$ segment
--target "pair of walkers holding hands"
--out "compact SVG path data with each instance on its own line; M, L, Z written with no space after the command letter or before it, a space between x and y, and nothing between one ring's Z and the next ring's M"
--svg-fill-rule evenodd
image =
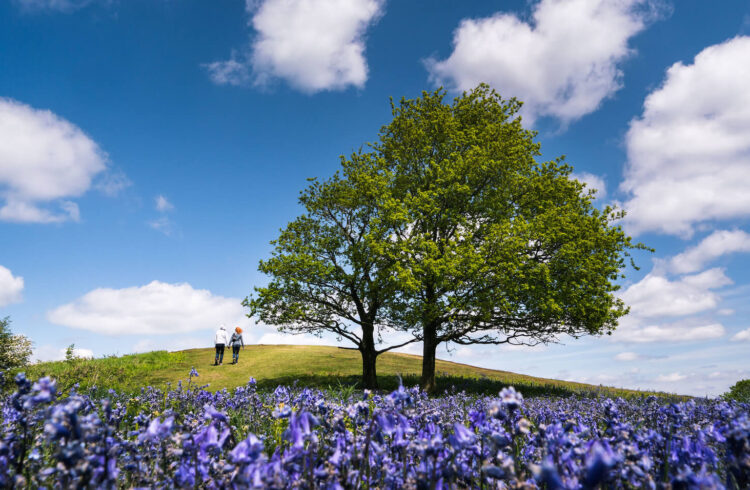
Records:
M244 350L244 341L242 335L242 330L238 325L230 337L223 323L216 332L214 341L215 345L215 361L214 365L222 365L225 347L231 346L233 359L231 364L237 364L239 359L239 351L241 346Z

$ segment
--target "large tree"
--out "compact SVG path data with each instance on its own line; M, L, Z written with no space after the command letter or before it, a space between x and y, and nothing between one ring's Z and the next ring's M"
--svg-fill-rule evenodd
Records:
M387 170L373 169L373 174L391 177L379 200L380 215L391 231L380 252L384 258L398 262L399 300L406 307L396 310L401 327L412 329L413 336L423 341L422 387L428 390L434 389L436 348L442 343L477 344L532 344L556 341L562 334L573 337L611 332L628 309L614 294L630 248L643 248L612 223L624 215L609 207L599 210L593 205L593 194L571 176L572 169L561 159L539 163L540 146L534 139L535 133L524 128L518 115L521 104L514 99L505 100L487 86L482 85L446 104L442 89L392 106L393 121L382 129L371 159Z
M376 252L388 238L390 231L383 226L378 205L380 196L389 181L387 175L381 175L372 154L359 152L342 161L342 171L324 182L315 180L301 193L300 200L306 211L287 225L273 243L272 257L260 262L259 270L271 277L265 287L256 287L254 293L242 303L250 309L250 314L266 324L278 326L281 332L318 334L329 332L354 344L361 354L363 367L362 382L365 388L377 388L376 359L382 353L418 340L412 337L393 345L382 345L382 331L394 326L391 301L396 295L397 282L394 277L393 267L397 262Z
M436 349L441 344L534 344L552 342L565 335L573 337L610 333L628 309L615 295L629 249L647 247L634 243L615 222L624 214L608 207L600 210L593 205L593 193L571 176L572 169L561 158L541 163L535 133L524 128L518 115L521 104L514 99L504 100L486 84L447 103L442 89L392 106L393 121L381 129L378 142L342 161L342 171L323 183L313 182L300 199L307 212L288 225L276 241L272 258L261 262L260 270L271 276L271 282L244 303L264 322L294 333L330 331L354 343L362 354L364 386L376 387L375 359L379 353L415 341L423 341L422 387L434 389ZM407 341L376 350L376 338L386 328L410 333Z

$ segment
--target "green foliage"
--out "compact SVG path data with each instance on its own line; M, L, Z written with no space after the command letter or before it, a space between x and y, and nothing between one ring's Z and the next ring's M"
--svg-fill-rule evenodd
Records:
M359 152L346 159L342 157L342 170L323 183L314 179L302 193L299 200L306 212L287 225L272 243L274 247L271 258L260 262L259 270L270 277L269 285L255 288L255 293L242 302L263 323L277 326L282 332L319 334L328 331L354 344L362 355L362 383L369 388L377 388L376 357L382 353L418 340L413 338L395 345L381 345L384 332L401 326L394 322L391 307L401 285L393 268L396 262L393 258L376 253L382 243L390 239L391 232L381 215L380 199L391 179L391 175L378 173L378 163L373 154Z
M11 320L7 317L0 320L0 371L4 371L9 370L27 365L32 354L32 343L26 336L18 334L13 334L10 328Z
M112 356L96 359L88 359L76 357L74 353L74 346L70 345L66 350L66 359L62 361L48 362L29 365L23 369L29 378L35 379L45 376L50 376L58 380L61 392L66 392L76 384L79 384L79 389L83 391L96 388L97 392L105 393L107 389L112 388L128 392L138 391L147 384L163 382L164 372L183 361L185 357L184 353L171 353L164 351L160 351L122 356ZM185 377L184 375L175 378L175 382Z
M363 351L364 338L357 337L357 328L388 328L410 332L413 340L424 341L424 383L429 389L433 385L435 348L442 342L532 344L554 342L561 334L574 337L610 333L629 308L615 295L630 249L648 249L632 241L615 222L625 214L609 206L599 211L593 204L593 194L571 176L572 168L561 158L545 162L536 161L541 153L533 131L523 128L518 112L522 104L514 99L506 100L484 84L446 104L445 91L423 92L421 97L392 104L393 121L381 129L378 142L342 161L342 170L324 183L314 181L300 196L307 213L288 225L276 242L272 258L261 262L259 269L272 277L269 286L257 289L258 296L245 302L261 320L293 332L331 331L354 342Z
M422 324L425 337L429 328L435 328L436 342L482 343L503 342L530 343L554 341L560 333L574 336L607 333L616 328L618 318L627 313L627 306L614 295L629 248L646 248L632 243L619 226L611 225L624 214L608 207L600 211L592 204L592 196L581 183L570 177L572 168L561 159L539 163L540 145L534 141L535 132L524 129L517 114L521 104L514 99L506 100L484 84L446 104L444 90L423 94L421 98L401 101L393 110L393 121L381 130L379 143L373 147L394 177L384 203L395 238L383 243L383 253L399 259L400 289L408 306L402 319L404 325Z
M750 379L746 379L739 381L732 386L729 391L722 396L725 400L732 400L745 403L750 403Z
M74 361L77 357L75 353L75 344L71 344L66 348L65 355L65 361L70 362Z
M192 379L192 386L208 385L211 390L231 389L246 385L250 377L255 377L259 389L272 390L281 384L324 389L342 399L348 398L356 390L362 390L360 354L353 350L322 346L255 345L246 347L239 364L213 367L213 349L194 349L172 353L161 351L126 356L39 363L28 366L24 371L32 378L48 375L58 380L61 391L66 394L74 384L79 383L79 392L85 392L95 387L98 394L105 395L109 388L135 395L131 403L135 414L141 387L148 385L163 389L181 380L187 389L187 374L194 366L201 376ZM670 395L623 389L529 376L510 372L486 369L445 361L437 360L436 392L449 392L456 389L478 394L497 394L503 387L512 385L531 396L605 395L629 398L654 394L671 397ZM407 386L418 385L421 366L421 357L389 352L380 356L378 382L382 390L389 391L397 388L400 380ZM251 425L247 430L257 433L264 431ZM246 424L254 417L245 417Z

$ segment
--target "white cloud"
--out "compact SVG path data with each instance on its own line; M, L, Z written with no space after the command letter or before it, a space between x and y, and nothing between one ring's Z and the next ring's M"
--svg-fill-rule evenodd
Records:
M701 269L704 265L717 258L726 254L738 252L750 252L750 234L740 230L736 230L730 231L725 230L721 231L716 231L704 239L697 245L673 257L669 263L671 270L676 273L687 273L694 272Z
M748 328L735 334L732 338L733 341L750 341L750 328Z
M693 64L676 63L668 69L664 83L646 98L642 116L632 121L626 137L628 160L621 189L630 195L624 206L628 213L626 223L631 233L654 231L689 237L697 224L712 220L731 219L750 215L750 137L750 90L750 37L736 37L723 43L706 48L695 57Z
M722 324L714 323L703 325L694 325L678 323L676 324L637 326L623 328L618 330L617 338L621 341L637 343L670 342L686 342L715 339L724 336L726 331Z
M51 345L44 345L34 349L33 358L38 361L60 361L66 358L67 347L65 348L61 348ZM93 358L95 353L91 349L75 347L73 350L73 356L80 358Z
M645 0L543 0L535 4L529 23L512 14L498 13L488 18L464 19L454 33L452 54L443 61L429 59L426 64L434 83L466 91L483 82L488 83L506 97L516 97L524 101L523 116L530 122L541 116L552 116L564 122L572 121L596 110L604 99L613 95L622 85L621 62L633 53L628 46L629 39L642 30L655 11L656 3Z
M620 324L612 338L616 341L630 343L669 342L687 342L720 338L726 334L724 326L714 321L698 317L690 316L715 310L722 299L714 290L733 283L725 274L723 269L717 268L710 269L698 274L684 275L674 281L665 276L657 267L640 281L629 287L619 295L631 309L630 314L620 320Z
M160 212L167 212L173 210L174 208L173 204L163 195L158 195L155 199L155 209Z
M206 66L213 81L218 84L245 85L253 79L256 84L263 85L276 78L284 79L292 86L302 91L311 93L326 90L341 90L350 86L363 87L368 75L368 67L364 56L366 31L383 13L384 0L264 0L260 3L256 0L247 0L247 12L252 16L250 23L256 33L249 50L233 54L230 60L211 63Z
M166 216L162 216L148 222L148 226L155 230L160 232L167 236L171 236L173 232L173 225L171 220Z
M159 195L155 197L155 208L161 215L157 218L147 222L148 226L157 231L158 231L167 236L172 236L175 227L173 221L165 214L175 209L174 206L164 195Z
M196 348L200 348L213 347L213 331L207 332L204 338L196 337L181 337L175 340L174 336L156 337L151 337L140 340L133 347L133 352L138 353L148 352L160 350L167 350L172 352Z
M659 382L666 382L670 383L679 381L684 380L687 376L678 372L674 372L669 374L657 376L656 381Z
M95 183L95 188L107 196L111 197L115 197L124 189L132 185L132 183L122 171L118 170L114 170L106 173Z
M623 352L621 353L620 353L615 356L615 360L622 361L632 361L641 359L640 355L634 352Z
M22 292L24 288L24 281L22 277L18 276L13 276L12 272L4 266L0 265L0 308L10 304L22 301Z
M0 210L0 220L10 221L48 223L79 219L78 205L66 199L80 196L90 188L94 176L106 170L106 156L94 141L74 125L49 111L36 109L13 100L0 98L0 201L4 202Z
M732 283L721 268L713 268L698 274L684 276L674 282L654 271L647 275L640 281L627 288L620 296L631 308L631 315L641 318L649 318L663 316L683 316L697 313L715 308L720 300L719 296L712 290Z
M153 335L192 332L197 330L212 329L221 323L245 326L250 323L238 298L229 298L215 295L207 290L195 289L188 283L172 284L154 281L144 286L119 289L102 288L93 290L71 303L63 305L49 312L46 317L52 323L109 335Z
M337 342L306 334L298 335L286 334L278 332L269 332L261 335L257 340L252 342L256 344L273 345L335 345Z
M607 195L606 184L603 178L599 176L586 172L581 173L575 173L571 175L571 177L586 185L586 190L596 190L596 199L602 199Z
M232 58L225 61L217 61L203 65L209 71L209 76L213 82L219 85L224 85L241 86L248 85L252 80L250 61L243 58L246 54L239 54L236 52L232 52Z
M662 355L650 355L642 354L634 352L620 352L613 358L618 361L628 362L633 361L644 361L662 359L664 359L668 356Z

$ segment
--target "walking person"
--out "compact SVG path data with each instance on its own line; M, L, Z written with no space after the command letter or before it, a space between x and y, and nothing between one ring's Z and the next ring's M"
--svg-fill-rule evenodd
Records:
M230 344L232 347L232 351L233 359L232 364L237 364L238 362L240 346L244 351L244 342L242 334L242 330L238 325L235 330L230 339Z
M223 358L225 346L229 343L228 340L228 334L223 323L221 325L215 334L215 366L223 364Z

